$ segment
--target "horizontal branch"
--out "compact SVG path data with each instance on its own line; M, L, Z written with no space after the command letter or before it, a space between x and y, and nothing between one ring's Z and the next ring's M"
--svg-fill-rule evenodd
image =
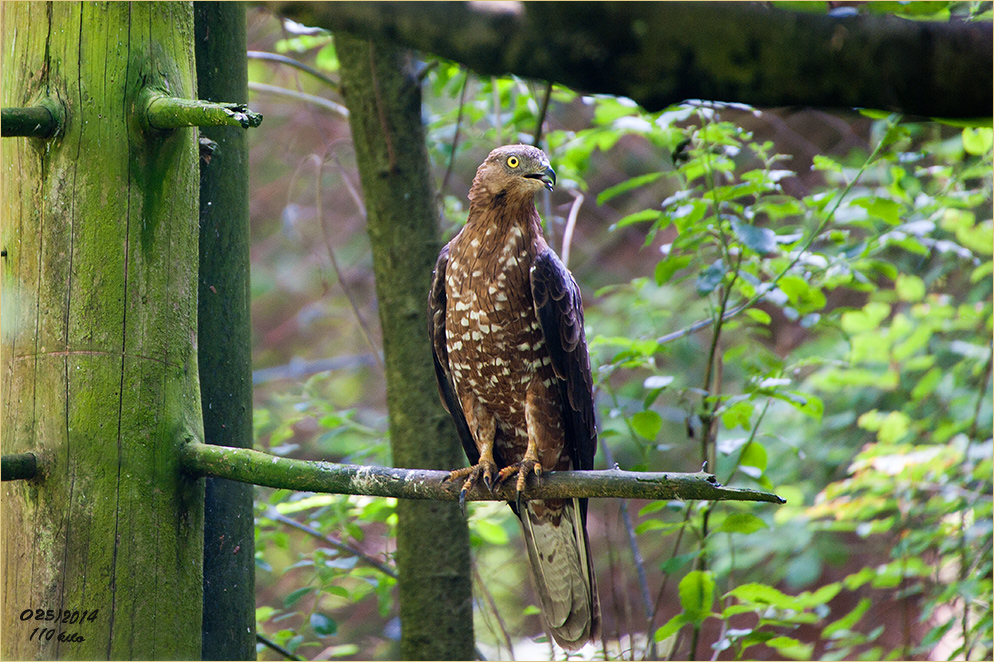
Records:
M443 482L450 472L444 471L350 465L283 458L253 450L212 445L192 441L182 445L181 464L188 473L198 476L211 476L280 489L330 493L451 501L459 500L460 482ZM758 501L781 504L786 502L775 494L742 488L723 487L710 473L662 473L630 472L614 469L598 471L561 471L545 473L538 482L531 478L525 496L530 499L595 498L604 497L654 499ZM507 483L493 493L478 484L465 498L471 501L513 501L516 497L513 486Z
M62 125L63 119L60 105L52 99L44 99L38 105L26 107L9 107L0 109L0 136L5 137L30 137L46 139L56 135Z
M688 99L747 103L758 107L802 106L839 109L861 107L939 118L990 118L992 107L992 36L990 22L929 22L874 15L843 17L781 9L758 2L669 2L647 3L587 2L269 2L264 3L272 10L304 24L392 42L459 62L483 76L510 74L560 83L579 91L629 96L651 112Z
M8 454L0 457L0 480L4 481L19 480L25 480L33 478L37 475L38 469L38 464L36 456L32 453L23 453L21 454Z
M149 126L162 130L196 126L200 127L211 126L236 126L244 128L256 127L261 124L263 116L248 109L245 104L233 103L217 103L179 98L158 94L150 94L145 106L146 120Z

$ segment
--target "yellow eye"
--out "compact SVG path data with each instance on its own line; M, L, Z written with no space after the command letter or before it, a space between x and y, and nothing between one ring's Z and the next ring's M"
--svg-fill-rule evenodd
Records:
M520 160L515 156L510 156L507 160L508 167L515 168L519 166Z

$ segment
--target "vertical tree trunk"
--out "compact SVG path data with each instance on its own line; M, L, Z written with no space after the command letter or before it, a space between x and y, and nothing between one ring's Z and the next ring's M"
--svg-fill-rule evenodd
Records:
M31 3L2 4L2 106L26 106L46 95L59 99L66 109L66 126L54 140L5 139L3 153L2 261L3 281L2 437L5 453L33 451L43 462L43 474L34 480L3 483L1 653L5 659L196 658L201 654L203 483L182 476L176 449L188 436L202 436L197 370L197 155L195 130L151 131L143 125L137 96L144 85L189 98L194 97L193 12L190 3ZM63 612L85 614L79 622L62 623ZM55 634L38 641L45 628Z
M431 272L440 246L436 213L421 115L421 89L407 52L340 34L334 39L341 64L342 88L348 108L368 219L385 356L390 432L394 464L399 467L449 469L463 464L462 452L453 426L439 404L427 332L426 307ZM456 503L401 500L398 504L398 559L401 620L401 656L406 659L472 659L474 653L468 535L465 520Z
M247 134L240 127L206 127L199 134L218 143L215 153L200 163L200 256L198 325L200 380L205 442L247 448L253 444L250 321L248 171ZM204 539L203 659L255 659L255 582L253 485L208 477L206 484ZM247 53L245 7L241 2L198 2L194 4L198 91L202 101L247 102Z

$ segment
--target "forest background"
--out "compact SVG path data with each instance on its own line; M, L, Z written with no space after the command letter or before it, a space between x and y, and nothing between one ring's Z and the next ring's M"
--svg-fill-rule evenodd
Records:
M776 491L787 505L594 500L588 524L604 610L604 642L582 654L596 658L690 657L785 659L990 659L992 568L992 133L990 127L960 126L875 112L751 108L743 105L688 102L649 114L625 98L591 95L514 77L478 77L451 62L424 56L424 113L444 238L449 239L466 219L466 195L476 167L495 145L538 140L558 173L556 190L537 199L549 238L583 289L601 443L596 466L653 471L697 471L705 460L722 483ZM333 36L280 20L260 9L249 12L251 106L267 118L250 136L254 417L256 448L287 457L391 465L372 262L348 121L338 90ZM286 651L304 658L395 659L398 634L392 500L257 489L257 618L259 631ZM513 514L499 503L469 507L477 647L487 658L547 658L556 654L543 636ZM991 20L990 3L879 3L858 10L900 14L908 20ZM271 53L308 64L327 80L273 60ZM808 11L825 11L824 3L804 3ZM264 659L282 657L259 644Z

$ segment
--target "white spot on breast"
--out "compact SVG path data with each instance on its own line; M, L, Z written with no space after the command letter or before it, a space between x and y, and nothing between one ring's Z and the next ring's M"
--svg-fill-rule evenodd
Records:
M501 291L497 291L493 288L491 288L491 293L495 295L497 301L501 302L505 302L508 300L505 292Z
M456 311L464 311L470 309L470 304L466 302L460 301L456 301L454 306Z
M474 278L481 277L483 273L481 270L474 270L470 275Z
M450 346L449 351L458 351L462 349L463 345L461 341L454 341Z
M472 248L477 248L480 244L479 239L477 238L473 238L470 242L470 246L474 247Z
M471 336L472 340L477 341L482 340L482 335L479 331L474 329L471 333Z
M531 349L530 345L526 342L525 342L518 345L517 349L521 351L529 351L529 349Z
M469 318L464 316L460 320L460 325L466 327L470 326L469 325Z
M490 333L491 328L490 325L482 324L480 324L479 328L481 333L486 334Z

